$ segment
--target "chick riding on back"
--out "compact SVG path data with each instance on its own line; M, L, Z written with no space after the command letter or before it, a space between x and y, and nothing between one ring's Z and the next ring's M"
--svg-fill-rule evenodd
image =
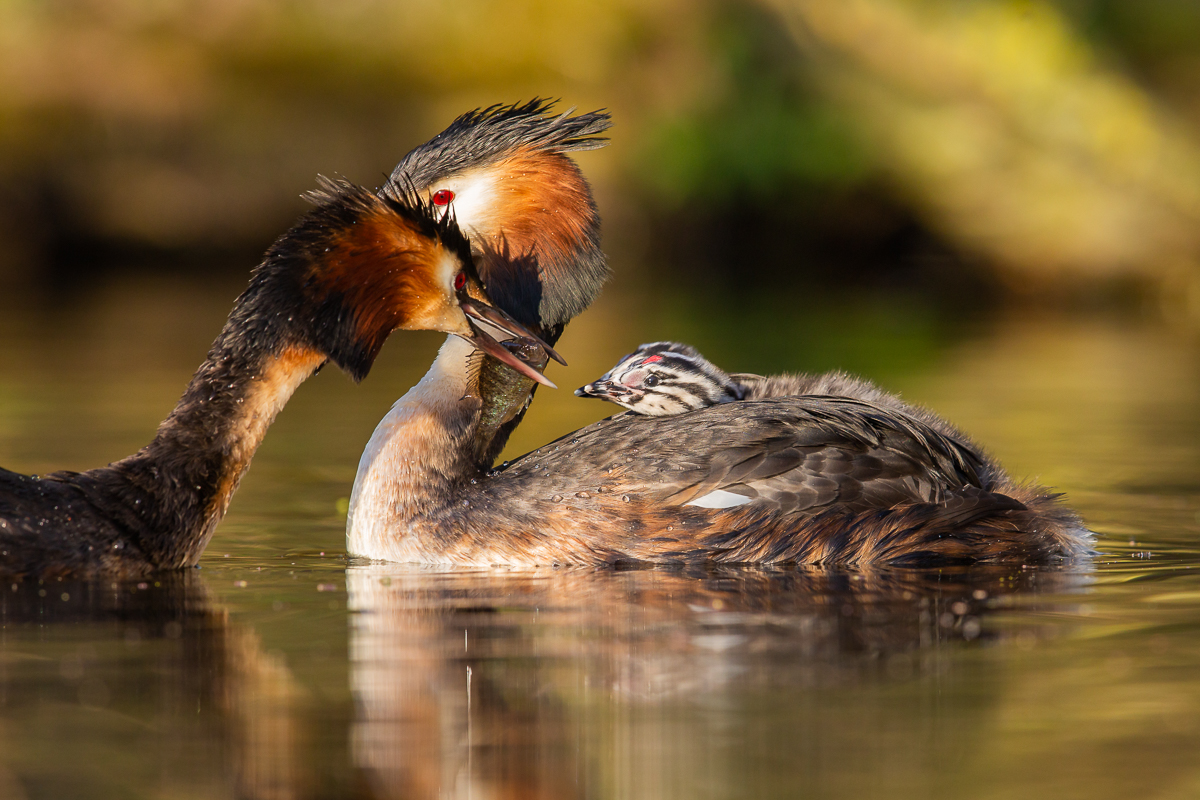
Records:
M611 369L597 380L575 390L575 396L607 400L638 414L649 416L670 416L722 403L746 399L746 388L702 356L691 346L673 342L656 342L642 345L635 351L625 356Z
M576 390L574 395L610 401L642 416L669 416L725 403L797 396L821 396L851 398L876 404L913 415L949 434L964 438L961 433L932 413L906 403L867 380L836 371L814 375L801 373L765 376L749 373L726 373L689 345L673 342L657 342L641 345L600 378Z

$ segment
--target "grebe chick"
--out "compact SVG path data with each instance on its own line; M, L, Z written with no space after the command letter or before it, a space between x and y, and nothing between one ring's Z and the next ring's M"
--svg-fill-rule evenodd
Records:
M180 401L150 444L130 457L84 473L63 472L37 477L0 470L0 573L52 575L103 573L129 576L196 565L268 426L299 384L331 360L357 380L365 376L388 335L395 329L432 329L454 334L503 360L533 380L538 374L476 326L471 316L514 335L533 336L525 328L480 301L485 296L474 272L468 243L451 219L414 195L379 196L351 184L326 182L311 198L318 205L270 247Z
M746 398L746 388L702 356L694 347L674 342L656 342L641 345L637 350L623 357L616 365L597 380L575 390L575 396L596 398L614 403L635 413L648 416L668 416Z
M972 445L964 434L939 416L921 407L908 404L869 381L839 371L817 374L800 373L765 376L749 373L726 373L689 345L666 341L641 345L599 379L576 390L575 396L607 400L642 416L668 416L728 402L800 396L828 396L859 400L915 417L944 435Z

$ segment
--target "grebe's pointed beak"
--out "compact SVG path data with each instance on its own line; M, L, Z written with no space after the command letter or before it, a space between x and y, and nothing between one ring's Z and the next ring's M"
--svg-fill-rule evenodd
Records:
M544 349L548 356L565 365L566 363L556 351L537 336L502 311L473 299L460 297L459 305L467 316L473 330L473 336L462 336L481 350L534 381L555 389L558 387L542 374L509 351L474 321L479 320L515 336L531 339Z
M564 366L568 366L566 360L552 347L535 334L501 310L468 297L460 297L460 306L469 317L490 323L492 325L516 336L532 339L542 347L550 358Z

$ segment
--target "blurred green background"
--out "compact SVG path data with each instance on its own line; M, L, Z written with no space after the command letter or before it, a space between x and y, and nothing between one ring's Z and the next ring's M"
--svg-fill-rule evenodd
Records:
M584 162L605 213L606 240L621 286L666 291L680 279L715 292L765 287L908 296L963 314L997 293L1058 303L1126 301L1186 324L1200 316L1200 147L1200 5L1191 0L775 0L480 2L185 0L3 0L0 17L0 286L60 297L112 272L141 269L211 272L217 263L240 275L304 207L299 197L321 172L376 186L399 157L466 109L538 96L558 97L584 111L604 106L614 113L613 146Z

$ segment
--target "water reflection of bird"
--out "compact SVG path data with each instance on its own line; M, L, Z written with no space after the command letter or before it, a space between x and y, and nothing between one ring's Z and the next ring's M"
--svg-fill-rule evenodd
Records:
M613 774L594 762L615 752L640 761L639 784L628 796L672 797L681 763L710 764L713 743L739 721L771 726L755 697L777 703L784 736L812 732L811 742L826 741L830 728L808 732L809 701L838 686L872 707L879 691L941 693L946 686L971 684L974 703L982 676L964 643L980 640L1003 645L1062 637L1075 622L1088 575L1062 569L1025 570L1015 565L916 570L699 565L677 569L598 570L587 568L473 570L373 563L353 565L345 572L351 618L349 683L355 699L350 738L351 755L375 798L462 797L469 786L476 797L590 797L604 794L594 782ZM861 721L876 709L846 719L830 701L823 721L843 720L836 738L881 747ZM740 785L732 774L722 779L702 767L706 785ZM914 754L929 743L889 741L888 746ZM692 725L678 722L699 701L703 709ZM941 733L961 745L964 730ZM673 758L662 761L664 742Z
M271 421L303 380L331 360L357 380L366 375L386 338L395 329L433 329L455 334L536 376L467 318L482 318L511 333L527 333L521 326L470 296L483 297L466 241L455 225L424 201L394 191L388 200L349 184L328 183L313 198L318 206L271 247L172 414L161 424L153 441L136 454L96 470L36 477L0 470L0 571L8 573L137 573L195 565Z
M797 397L716 406L675 417L620 416L572 433L498 470L490 470L496 419L517 419L528 401L528 391L479 367L468 344L450 340L425 378L398 402L377 428L361 459L350 506L347 545L351 553L396 561L515 564L714 561L725 562L886 563L1039 562L1086 553L1090 537L1071 512L1040 487L1019 485L946 424L850 396ZM418 182L435 202L455 202L459 219L493 260L487 286L499 300L541 298L536 322L555 331L596 292L602 272L586 232L598 225L586 183L562 151L577 146L578 133L534 105L468 115L407 157L399 172L427 166ZM533 236L527 217L532 211L557 233ZM525 231L517 247L508 231ZM550 301L558 295L576 303Z
M25 654L21 664L8 663L0 675L0 696L7 698L0 731L10 743L16 731L23 731L21 746L0 748L0 798L28 798L23 789L53 774L58 797L141 796L181 797L197 794L197 775L204 775L233 796L248 798L298 797L317 757L302 751L299 719L304 693L279 651L263 647L261 636L219 603L199 570L183 570L157 574L153 581L111 583L82 576L56 579L47 598L48 581L23 581L0 592L0 624L5 630L5 652ZM99 710L107 720L89 728L87 737L39 736L39 732L78 725L81 708ZM113 746L127 755L119 769L114 769ZM60 647L65 635L78 645L64 650ZM6 767L10 769L12 791L4 781ZM181 754L189 766L177 770ZM82 743L91 755L74 749ZM45 703L50 696L66 702Z

